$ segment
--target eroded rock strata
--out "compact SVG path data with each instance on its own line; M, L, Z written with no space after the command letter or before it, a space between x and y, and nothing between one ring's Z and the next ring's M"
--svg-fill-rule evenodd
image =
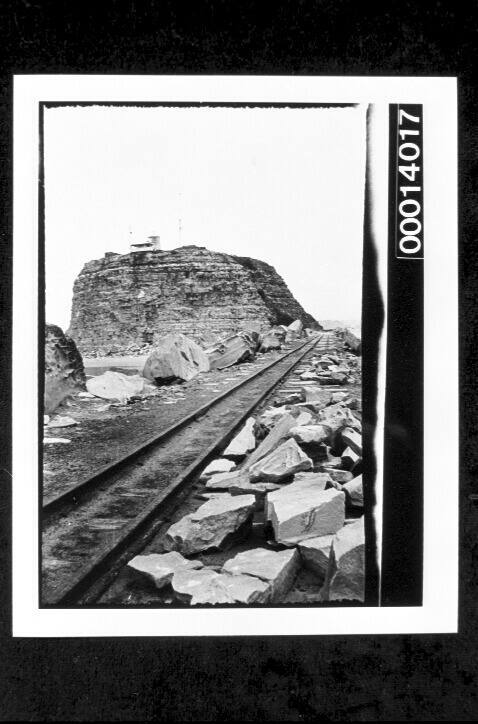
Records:
M71 322L68 333L75 340L80 351L86 355L99 355L138 352L168 333L182 333L205 346L224 336L248 328L264 331L275 325L288 324L299 318L307 328L320 329L318 322L306 312L293 296L284 281L272 266L258 260L209 251L205 247L187 246L173 250L145 252L122 255L109 253L102 259L87 262L74 284Z

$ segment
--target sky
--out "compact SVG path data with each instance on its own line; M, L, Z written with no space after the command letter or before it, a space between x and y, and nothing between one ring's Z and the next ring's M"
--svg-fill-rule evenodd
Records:
M317 319L360 320L365 159L365 108L288 109L92 107L46 108L44 146L45 172L45 211L46 321L66 329L70 320L73 283L86 262L110 252L129 253L129 243L159 234L163 250L189 244L204 246L210 250L253 257L272 264L305 309Z

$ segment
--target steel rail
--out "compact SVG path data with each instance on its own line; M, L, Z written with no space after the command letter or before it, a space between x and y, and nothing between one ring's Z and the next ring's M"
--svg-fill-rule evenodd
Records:
M58 512L67 505L77 503L81 497L89 492L98 485L103 483L113 474L120 471L124 466L133 462L135 458L161 443L195 420L200 417L215 405L223 400L239 389L258 377L307 345L311 344L311 339L305 342L241 381L232 387L216 396L194 411L188 414L157 435L153 436L131 450L125 455L106 465L74 486L52 498L45 501L42 507L42 516L45 517ZM323 335L314 342L319 343Z
M218 450L222 450L234 433L251 413L282 381L321 340L323 336L306 342L265 367L207 403L196 411L183 419L156 438L150 440L144 445L107 468L103 468L101 474L96 474L92 479L97 482L105 482L109 470L111 475L117 473L126 462L132 462L136 455L179 430L213 407L215 403L225 399L236 391L300 350L305 350L287 366L278 377L255 397L240 416L236 417L233 421L193 463L183 471L144 508L142 512L122 528L118 537L112 544L101 547L76 576L73 582L65 581L64 585L56 588L54 598L42 607L74 606L92 604L111 583L119 569L134 555L144 548L147 543L165 521L161 517L161 510L177 496L195 477ZM67 497L67 504L72 501Z

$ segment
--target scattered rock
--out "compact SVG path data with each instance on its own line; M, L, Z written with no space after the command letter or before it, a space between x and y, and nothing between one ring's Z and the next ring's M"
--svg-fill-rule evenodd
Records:
M233 533L242 538L250 529L255 502L255 497L251 495L241 495L235 496L225 495L220 498L216 498L205 503L194 512L184 517L169 528L165 536L164 545L167 550L177 550L185 555L189 555L201 551L226 547L232 542Z
M346 428L341 431L341 437L342 441L346 447L350 447L357 455L362 456L362 436L355 430L350 428Z
M333 539L326 579L323 590L323 596L325 601L346 600L364 601L365 557L365 545L364 518L362 517L357 522L347 525L339 531Z
M256 501L255 509L259 511L263 510L267 493L272 492L280 488L280 484L269 482L249 482L248 478L237 478L235 482L233 481L228 488L229 493L232 495L241 495L250 494L255 495Z
M294 440L290 439L283 443L268 455L260 460L249 468L250 476L251 481L260 480L265 480L276 482L284 479L302 470L310 470L313 466L312 460L304 453Z
M320 577L324 579L326 575L328 567L331 548L334 535L325 535L301 541L298 545L298 549L302 559L304 566L310 569Z
M300 411L296 418L296 426L302 426L311 424L314 418L313 417L312 413L306 410L302 410L304 411Z
M86 383L87 390L94 395L103 399L116 400L123 403L135 396L140 396L145 388L145 380L138 375L126 375L121 373L108 370L101 375L88 379Z
M322 466L323 472L328 474L332 480L342 485L348 482L353 479L353 474L349 471L325 466Z
M167 384L179 380L187 381L193 379L199 372L207 372L210 368L208 356L197 343L182 334L168 334L157 341L153 350L146 360L142 373L145 378L160 384Z
M78 422L72 418L68 416L58 416L48 422L49 428L58 428L67 427L71 426L78 425Z
M303 402L307 399L306 398L304 391L301 391L296 393L292 393L275 399L273 404L276 406L291 405Z
M209 490L216 490L221 491L228 490L230 486L236 483L245 482L249 482L249 475L240 469L228 472L218 473L212 475L206 479L205 487Z
M203 564L199 561L192 561L185 558L179 553L175 551L162 554L157 554L139 555L133 558L128 564L129 567L143 575L153 582L157 589L161 588L170 583L175 573L181 570L190 570L203 568Z
M77 396L83 399L95 399L95 395L89 392L79 392Z
M313 486L314 490L325 490L327 484L329 480L329 475L322 472L299 472L294 475L294 483L302 482L311 483ZM284 489L283 487L280 489Z
M48 437L43 439L43 444L66 444L71 442L69 439L61 438Z
M261 548L241 552L227 561L222 568L225 572L236 575L240 574L256 577L269 584L268 597L274 603L289 591L300 566L300 557L295 549L276 552Z
M315 386L308 387L302 387L303 397L303 401L308 403L312 402L315 403L315 408L317 411L326 407L330 403L331 393L327 391Z
M268 434L260 444L251 454L244 465L244 469L248 469L275 449L282 441L288 437L290 429L296 424L295 418L287 412L278 419Z
M361 459L360 456L349 447L343 451L341 458L342 458L343 467L349 470L353 470L357 465Z
M172 582L173 589L177 597L191 605L204 604L226 604L243 603L248 604L266 602L268 595L268 584L255 577L242 575L221 574L209 568L205 568L197 571L180 571L174 575Z
M202 472L200 476L200 480L203 480L216 473L228 473L235 467L235 463L233 461L222 458L218 458L220 459L213 460Z
M288 546L292 546L305 539L336 533L344 524L345 517L344 508L345 494L334 489L318 490L314 491L310 485L308 490L305 484L302 492L298 489L291 491L295 486L303 485L303 483L293 483L282 490L267 495L267 516L272 525L276 541Z
M331 398L331 400L332 404L337 403L344 402L347 398L347 393L340 391L339 391L332 393Z
M330 434L330 429L326 426L318 424L316 425L306 425L294 426L290 431L290 435L295 441L301 445L309 445L314 443L317 444L322 443L327 440Z
M223 454L225 457L229 457L235 460L242 459L250 452L254 450L256 441L253 433L253 429L255 422L254 417L249 417L244 426L236 437L235 436L226 449Z
M343 485L343 489L346 494L348 500L353 507L363 508L363 491L362 476L359 476L347 482Z

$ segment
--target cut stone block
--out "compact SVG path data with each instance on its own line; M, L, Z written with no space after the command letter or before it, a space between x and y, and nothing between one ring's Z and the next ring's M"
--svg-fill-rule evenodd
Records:
M301 412L297 415L296 422L296 426L303 426L311 424L314 418L311 412L305 410Z
M249 417L244 426L239 433L230 443L223 454L225 457L229 457L235 460L244 458L248 453L254 450L256 441L253 433L253 429L255 422L254 417Z
M291 494L290 489L303 483L294 483L288 486L289 490L280 490L268 495L267 500L267 517L271 522L274 532L275 540L283 545L292 546L305 539L334 534L344 525L345 515L345 494L332 488L324 490L307 490L305 486L303 491L296 490L295 494Z
M206 489L211 490L228 490L231 485L240 482L249 480L248 474L240 470L235 470L235 471L213 474L207 480L205 484Z
M289 591L300 566L300 557L295 549L276 552L261 548L257 548L249 551L242 552L226 562L223 567L224 571L234 575L241 574L256 577L269 584L270 601L275 602Z
M199 561L192 561L185 558L179 553L175 551L162 554L152 554L135 556L128 564L129 567L141 574L153 582L158 589L163 587L170 583L175 573L180 570L190 570L203 568L203 564Z
M172 582L173 590L178 598L193 605L204 604L264 603L268 601L269 587L267 583L255 577L243 575L233 575L217 573L208 567L197 571L180 571L174 575Z
M352 480L353 476L352 472L345 470L323 466L323 471L329 475L334 481L342 485Z
M341 431L341 437L343 442L346 446L351 448L357 455L362 456L362 437L360 433L355 430L351 428L346 428Z
M324 580L327 572L332 543L334 535L326 535L301 541L298 545L298 549L305 567L307 567Z
M255 497L251 495L245 495L231 496L226 494L220 498L216 498L205 503L194 512L184 517L170 527L165 535L164 546L167 550L177 550L185 555L189 555L194 553L227 546L233 535L246 534L252 523L253 512L255 505Z
M272 492L280 488L280 484L269 482L249 482L248 479L236 480L238 481L232 483L228 489L231 495L243 495L250 494L255 495L256 501L255 509L258 511L263 510L267 493Z
M347 498L350 502L353 507L363 508L363 493L362 476L359 476L346 483L343 486L343 490L345 491Z
M293 485L299 482L303 482L312 484L314 490L325 490L327 484L329 480L329 476L327 473L319 472L299 472L294 475Z
M295 418L288 413L284 413L277 421L268 434L260 444L251 454L245 462L243 469L249 468L274 450L288 435L290 430L296 423Z
M317 424L318 425L301 425L291 428L290 435L300 444L322 443L328 439L331 430L326 426Z
M323 590L324 600L334 601L339 600L355 600L364 601L365 564L365 544L364 517L357 521L342 528L333 539L326 579Z
M251 482L258 480L263 480L275 482L282 480L302 470L310 470L313 466L312 460L304 453L294 440L291 439L286 441L268 455L260 460L252 466L249 470Z
M343 451L341 458L342 458L342 463L344 468L351 470L358 464L361 458L352 448L348 447Z
M233 461L222 458L218 458L220 459L213 460L202 472L200 476L200 480L203 480L216 473L224 473L229 472L235 467L235 463Z

